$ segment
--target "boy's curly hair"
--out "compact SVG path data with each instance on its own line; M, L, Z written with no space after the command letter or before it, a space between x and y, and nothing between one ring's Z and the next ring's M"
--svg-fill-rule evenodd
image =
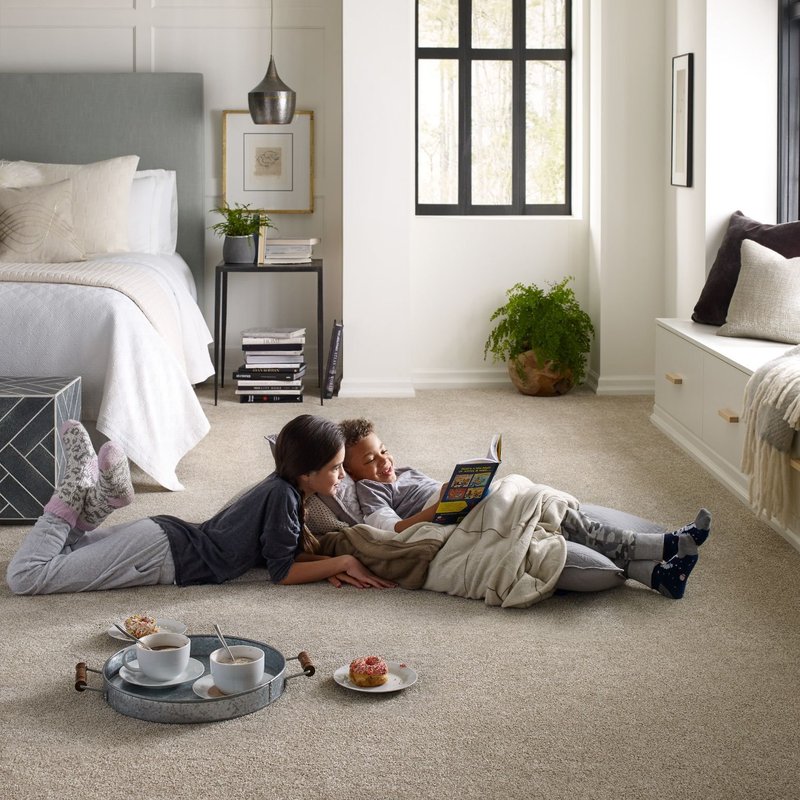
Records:
M345 419L338 424L344 436L344 440L345 448L355 445L362 439L368 435L374 432L374 426L371 420L363 418Z

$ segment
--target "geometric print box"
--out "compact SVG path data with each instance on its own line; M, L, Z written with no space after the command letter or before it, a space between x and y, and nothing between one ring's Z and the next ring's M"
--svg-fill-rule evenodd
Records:
M66 459L58 432L62 424L69 419L81 419L81 377L15 378L0 376L0 522L13 522L37 519L60 481L66 467Z

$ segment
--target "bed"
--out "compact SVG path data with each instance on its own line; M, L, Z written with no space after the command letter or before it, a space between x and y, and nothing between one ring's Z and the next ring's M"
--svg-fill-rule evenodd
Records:
M208 347L212 337L201 312L205 233L202 75L181 73L0 74L0 295L0 376L82 376L82 419L104 436L121 442L133 462L165 489L182 490L176 469L180 459L204 437L210 427L193 387L214 373Z

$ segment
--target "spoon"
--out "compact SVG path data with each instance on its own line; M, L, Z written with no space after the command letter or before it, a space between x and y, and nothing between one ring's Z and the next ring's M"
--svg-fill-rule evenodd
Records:
M143 642L139 639L128 632L127 630L117 623L114 623L114 625L120 632L124 634L126 638L135 642L139 644L143 648L149 650L153 649Z
M232 653L224 637L218 624L214 624L214 628L219 639L226 651L231 662L232 663L236 660Z

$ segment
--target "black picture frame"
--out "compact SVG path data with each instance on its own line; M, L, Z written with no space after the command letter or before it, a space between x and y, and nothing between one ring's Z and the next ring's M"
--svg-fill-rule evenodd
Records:
M671 184L675 186L692 187L693 149L693 53L686 53L672 58L672 103L671 126Z

